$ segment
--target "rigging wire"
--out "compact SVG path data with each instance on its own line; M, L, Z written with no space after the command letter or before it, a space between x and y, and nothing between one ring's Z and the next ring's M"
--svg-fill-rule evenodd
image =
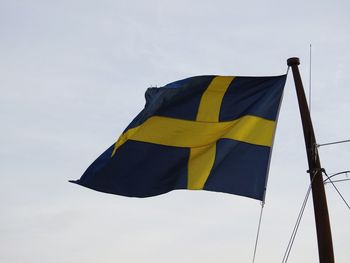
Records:
M322 170L326 176L327 178L331 183L341 198L343 200L345 204L348 208L350 211L350 207L349 204L348 204L343 196L335 185L333 181L332 182L331 177L329 177L325 170Z
M333 180L333 183L343 182L346 181L350 181L350 177L349 179L343 179L337 180ZM325 184L328 184L332 182L330 182L325 182Z
M258 243L259 237L261 226L262 217L263 213L264 206L264 202L261 202L261 209L260 213L258 226L256 238L255 243L253 257L252 263L256 262L255 261L256 254Z
M334 177L339 175L344 174L347 176L350 171L348 170L340 172L330 175L328 179L327 177L324 181L324 183L330 183L328 182L327 181ZM344 179L347 180L349 179ZM335 182L337 181L332 181Z
M311 86L312 88L311 83L312 70L311 72L312 66L312 45L310 42L309 55L309 104L308 102L309 106L309 111L311 115Z
M316 174L316 172L314 172L311 182L308 189L301 208L296 222L292 233L288 244L283 258L281 263L287 263L293 244L295 240L298 229L300 225L301 220L306 207L307 201L311 191L313 182ZM328 175L324 169L322 169L327 178L327 179L324 180L324 183L327 183L328 180L333 186L337 192L348 208L350 211L350 207L349 205L346 201L343 196L335 185L333 181L331 178L337 175L342 174L347 174L349 171L340 172L329 176ZM350 180L350 179L345 179L344 180L340 180L338 181Z
M327 143L321 144L317 144L317 147L325 146L330 145L338 144L343 143L350 142L350 140L341 140L343 141L339 141Z
M294 243L297 232L300 225L301 220L306 207L307 202L312 188L312 184L314 180L316 173L315 171L309 186L302 205L296 222L289 241L285 252L282 261L282 263L286 263L288 260L292 247Z

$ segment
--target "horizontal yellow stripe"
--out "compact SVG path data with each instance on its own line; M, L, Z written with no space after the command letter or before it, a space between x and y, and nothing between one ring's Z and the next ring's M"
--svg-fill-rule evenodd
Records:
M218 139L223 138L231 139L258 145L271 147L275 128L275 122L254 116L247 115L233 121L221 122L204 122L175 119L166 117L154 116L150 118L140 126L130 129L123 134L116 143L112 156L118 148L128 140L132 140L152 143L169 146L180 147L201 147L215 143Z

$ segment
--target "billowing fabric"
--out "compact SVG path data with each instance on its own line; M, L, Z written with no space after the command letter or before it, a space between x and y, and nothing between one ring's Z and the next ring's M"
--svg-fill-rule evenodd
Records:
M271 152L279 108L287 75L264 77L202 76L193 77L171 83L161 88L149 88L146 92L146 106L128 126L118 140L91 164L79 180L71 182L102 192L132 197L147 197L159 195L177 189L206 190L240 195L264 201Z

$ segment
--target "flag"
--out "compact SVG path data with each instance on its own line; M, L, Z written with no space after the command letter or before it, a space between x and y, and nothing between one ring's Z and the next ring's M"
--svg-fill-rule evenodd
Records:
M128 126L118 140L91 164L79 180L72 182L98 191L130 197L148 197L163 194L176 189L205 190L235 194L264 201L271 152L280 104L287 75L267 77L194 76L193 77L171 83L161 88L150 88L145 92L146 103L144 108Z

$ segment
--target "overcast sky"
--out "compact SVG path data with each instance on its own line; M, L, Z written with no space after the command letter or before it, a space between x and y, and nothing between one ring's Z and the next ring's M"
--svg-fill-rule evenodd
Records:
M69 179L78 179L93 160L115 141L127 125L144 106L144 91L151 86L162 86L170 82L190 76L209 74L248 76L281 75L287 71L286 59L297 55L301 60L300 68L306 88L309 80L309 44L312 43L312 115L318 143L350 139L349 111L350 84L350 4L349 0L319 1L221 1L162 0L38 1L0 0L0 122L0 263L41 263L150 262L154 263L167 262L203 263L216 262L251 262L260 210L260 203L254 199L225 194L201 191L174 191L165 195L143 199L136 199L104 194L68 183ZM287 80L273 152L261 232L256 262L281 262L286 247L309 183L305 150L292 75ZM349 246L350 240L349 211L331 186L326 185L337 262L348 262L350 257ZM310 199L288 262L318 262L318 258L312 204ZM322 166L330 173L350 170L350 144L320 148ZM350 202L350 183L337 184L347 201Z

